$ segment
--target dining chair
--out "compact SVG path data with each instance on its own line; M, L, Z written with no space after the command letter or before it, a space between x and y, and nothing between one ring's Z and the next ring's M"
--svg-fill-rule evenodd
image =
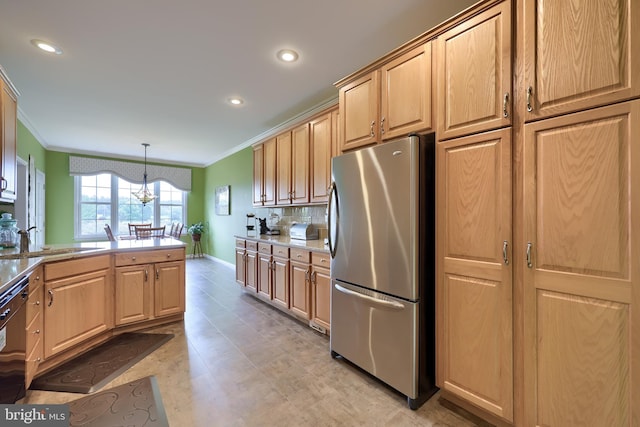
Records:
M176 239L180 239L184 227L184 223L175 223L172 227L172 232L171 230L170 236Z
M161 238L165 237L165 232L166 226L161 227L135 227L136 240L137 239Z
M109 241L113 241L112 242L116 241L116 239L113 233L109 224L105 224L104 229Z
M136 227L150 227L153 225L150 223L141 223L137 224L133 223L128 223L129 233L130 235L135 236L135 231Z

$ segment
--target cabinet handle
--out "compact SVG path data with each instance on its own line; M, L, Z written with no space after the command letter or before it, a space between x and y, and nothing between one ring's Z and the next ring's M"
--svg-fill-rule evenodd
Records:
M305 272L305 282L309 282L310 280L310 271L307 269Z
M509 94L508 92L504 94L503 103L503 116L504 118L508 118L508 113L507 108L509 100Z
M50 300L48 304L49 307L53 304L54 300L54 295L52 290L50 289L48 289L48 293L50 298Z
M0 191L4 191L6 190L8 186L8 182L4 177L0 177Z
M316 284L316 280L317 272L315 271L314 270L311 274L311 279L310 279L312 283Z
M156 273L155 277L157 281L158 280L160 279L159 276L159 270L160 269L156 268Z
M531 101L532 93L533 89L530 85L527 89L526 96L526 107L528 112L531 112L533 109Z
M532 262L531 255L532 243L530 242L527 243L526 258L527 266L528 268L532 268Z
M374 129L375 123L375 121L372 121L370 127L370 137L374 137L375 135Z
M145 278L145 282L149 281L148 280L148 269L145 269L144 272Z
M380 129L381 135L384 135L385 131L384 130L384 125L385 119L384 116L381 120Z
M508 244L507 240L504 240L503 243L503 260L505 265L508 265L509 263L507 251L508 249Z

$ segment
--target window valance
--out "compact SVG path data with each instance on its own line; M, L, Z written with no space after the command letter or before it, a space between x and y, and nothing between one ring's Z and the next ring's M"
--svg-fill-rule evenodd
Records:
M69 167L70 175L74 176L79 175L95 175L101 173L109 173L114 174L130 182L142 184L144 169L144 164L142 163L83 157L69 156ZM148 182L163 181L168 182L175 187L184 191L191 191L191 169L187 168L147 164L147 168Z

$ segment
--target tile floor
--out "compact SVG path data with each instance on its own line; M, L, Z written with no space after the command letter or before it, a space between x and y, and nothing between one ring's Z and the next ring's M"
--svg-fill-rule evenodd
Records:
M156 376L169 422L172 427L255 426L471 426L477 425L440 405L437 393L417 411L408 410L405 398L366 374L342 361L330 358L328 338L251 296L244 294L234 280L234 272L228 265L207 259L188 259L187 264L187 310L184 321L149 331L175 333L174 338L106 386L103 390L149 375ZM22 403L62 403L77 399L83 395L29 390Z

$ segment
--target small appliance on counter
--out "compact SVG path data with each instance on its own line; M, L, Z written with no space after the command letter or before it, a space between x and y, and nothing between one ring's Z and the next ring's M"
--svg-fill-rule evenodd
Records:
M312 224L304 223L293 223L290 228L290 238L298 240L317 240L319 237L318 229Z
M268 223L268 230L266 234L269 235L281 235L279 223L280 218L278 214L272 212L269 216Z
M255 224L255 214L253 213L247 213L246 216L247 217L246 222L247 236L249 237L254 236L256 235Z
M17 246L19 241L18 235L17 220L13 219L11 213L2 213L0 221L0 248L13 248Z

